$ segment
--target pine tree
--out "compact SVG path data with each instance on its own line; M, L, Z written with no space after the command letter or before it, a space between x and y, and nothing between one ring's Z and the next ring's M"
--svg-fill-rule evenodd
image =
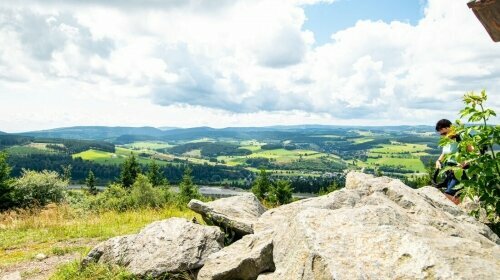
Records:
M14 203L12 195L12 187L11 183L10 174L11 169L7 162L7 154L3 152L0 152L0 210L4 210L14 206Z
M132 186L135 181L137 177L141 172L141 170L139 164L136 159L134 154L132 152L131 154L127 159L122 165L121 168L121 172L120 181L123 187L128 188Z
M164 186L168 185L168 182L164 176L162 171L161 171L160 167L156 162L154 159L150 164L148 170L147 176L151 184L155 187Z
M90 170L86 179L86 184L87 190L88 190L90 194L95 195L98 193L97 189L95 185L95 178L94 173Z
M197 187L198 186L195 186L193 182L193 178L191 174L192 170L188 167L187 167L184 172L183 178L180 184L179 189L179 193L180 197L183 202L187 202L192 199L199 199L201 196Z
M271 187L269 194L269 198L270 202L275 203L279 205L283 205L291 202L292 200L292 195L293 189L290 182L285 180L279 180L276 184L276 185Z
M258 198L262 200L266 199L268 195L268 193L271 187L271 182L267 174L265 169L261 169L259 175L251 189L252 191L256 196Z
M70 164L66 165L62 165L61 167L63 172L63 179L66 181L71 182L72 174L72 165Z

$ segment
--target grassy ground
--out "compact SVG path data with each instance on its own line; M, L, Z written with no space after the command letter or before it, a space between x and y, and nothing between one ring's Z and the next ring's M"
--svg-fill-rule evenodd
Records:
M184 217L190 219L195 216L201 221L201 217L197 214L188 209L179 209L175 206L171 206L160 209L145 209L129 211L120 213L111 211L100 214L88 213L82 213L66 205L52 205L37 214L26 212L9 212L0 214L0 268L20 262L31 260L37 253L43 253L48 256L72 252L85 252L90 249L87 245L115 236L134 233L138 232L144 226L154 221L174 217Z

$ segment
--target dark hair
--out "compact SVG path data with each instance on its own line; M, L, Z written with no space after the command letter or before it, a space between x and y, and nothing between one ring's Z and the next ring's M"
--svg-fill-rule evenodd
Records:
M438 131L442 129L442 128L446 128L451 127L452 123L447 119L443 119L439 120L436 124L436 128L435 126L436 131Z

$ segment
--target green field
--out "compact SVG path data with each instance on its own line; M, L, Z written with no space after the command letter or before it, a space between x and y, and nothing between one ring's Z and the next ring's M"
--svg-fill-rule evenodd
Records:
M307 149L288 150L283 148L269 150L261 149L266 143L253 140L233 141L242 149L250 150L253 154L242 156L218 156L217 160L228 166L247 166L246 161L251 158L265 158L270 160L272 164L280 165L285 174L292 176L312 175L309 170L327 170L341 168L345 163L343 159L338 156ZM131 153L135 154L141 164L148 164L152 158L158 159L160 164L164 164L178 160L186 161L195 164L217 164L203 157L200 149L194 149L179 156L163 152L158 152L157 150L175 146L166 142L154 141L140 141L117 147L115 154L96 150L88 150L72 156L94 161L103 164L121 164ZM428 146L424 144L409 144L394 141L390 144L383 144L364 152L368 157L367 161L357 163L357 167L364 167L375 168L383 166L394 168L400 168L417 172L425 172L425 167L418 157L427 155ZM360 137L348 140L354 143L359 144L368 142L378 138L371 132L364 131ZM190 142L198 142L215 141L210 138L202 138ZM334 135L323 135L333 138L338 137ZM43 147L41 144L38 150L42 151ZM251 168L245 167L249 170L256 171ZM38 148L28 147L33 150Z
M368 150L366 154L368 157L367 161L362 163L358 162L358 165L366 167L373 168L384 166L396 168L401 168L418 172L425 172L425 167L419 157L422 156L429 155L426 151L430 148L423 144L413 144L393 142L390 144L384 144L379 146L379 147Z
M373 138L368 138L360 137L362 138L357 138L351 139L349 140L357 144L365 143L371 141L375 139Z
M401 167L405 169L411 170L419 172L425 172L425 167L421 160L417 158L403 158L385 157L381 157L383 158L378 158L376 159L372 158L368 158L367 163L368 165L375 166L382 166Z
M103 164L120 164L124 162L130 155L132 152L136 156L139 163L144 164L149 164L151 161L151 159L138 156L138 151L117 147L115 153L106 152L92 149L79 153L71 155L74 158L81 158L84 160L88 160ZM161 161L158 161L158 164L167 164Z
M421 144L414 144L400 143L394 142L391 144L384 144L380 146L382 147L370 149L370 152L379 153L386 153L390 154L395 153L403 153L408 152L412 154L415 153L425 153L425 151L429 149L427 145Z
M44 146L38 145L38 146L30 144L31 145L21 146L16 146L10 147L4 150L9 154L14 155L40 154L54 154L58 152L48 149Z
M249 155L245 156L221 156L217 157L218 161L223 160L229 165L233 166L238 165L244 163L247 158L267 158L279 164L283 164L290 163L297 160L301 159L313 159L323 157L328 155L324 153L320 153L316 151L308 150L293 150L279 149L267 150L257 149L253 148L253 153ZM243 146L246 147L252 148L257 146Z
M143 150L155 150L169 148L175 146L165 142L149 141L140 141L136 142L124 145L122 146L124 147L132 149Z

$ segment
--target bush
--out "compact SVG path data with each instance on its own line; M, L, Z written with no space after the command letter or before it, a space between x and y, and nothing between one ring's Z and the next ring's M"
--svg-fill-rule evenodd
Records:
M121 211L125 211L128 209L132 208L133 203L128 191L119 184L113 183L108 186L105 190L97 195L92 199L90 197L89 209L96 211L108 210Z
M170 192L168 187L153 187L151 183L145 175L139 174L136 181L135 181L130 190L124 188L121 184L115 183L109 185L104 191L99 193L95 196L85 196L87 203L81 199L78 195L71 195L75 197L69 202L77 207L81 207L93 211L99 212L113 210L111 211L123 212L131 209L150 208L155 208L162 207L174 201L174 197Z
M10 173L11 169L7 162L7 154L3 152L0 152L0 210L5 210L9 208L14 206L14 201L12 195L12 181L10 177Z
M136 181L132 186L131 195L131 199L133 206L137 208L146 207L160 207L166 203L165 196L163 192L165 190L158 188L154 188L152 184L145 175L139 174Z
M487 214L487 218L491 224L496 224L500 223L500 159L494 150L494 146L500 144L500 126L496 125L488 125L487 122L491 116L496 116L496 113L491 109L484 108L484 104L487 99L486 92L483 90L480 95L473 92L465 94L463 100L465 104L465 108L461 111L461 118L468 118L466 121L473 124L465 125L459 119L453 127L455 135L460 135L462 139L458 144L458 152L449 156L454 158L457 162L468 165L468 168L456 167L444 168L453 170L456 178L461 178L461 185L460 183L462 197L466 196L470 198L478 197L481 202L481 207ZM451 140L445 137L440 143L440 145L446 145ZM473 214L479 217L480 209L477 209Z
M69 182L61 179L58 173L53 171L47 171L45 170L40 172L28 170L23 170L21 177L15 180L13 184L13 194L14 200L18 206L23 208L37 206L44 206L50 203L58 203L64 200L66 190Z

